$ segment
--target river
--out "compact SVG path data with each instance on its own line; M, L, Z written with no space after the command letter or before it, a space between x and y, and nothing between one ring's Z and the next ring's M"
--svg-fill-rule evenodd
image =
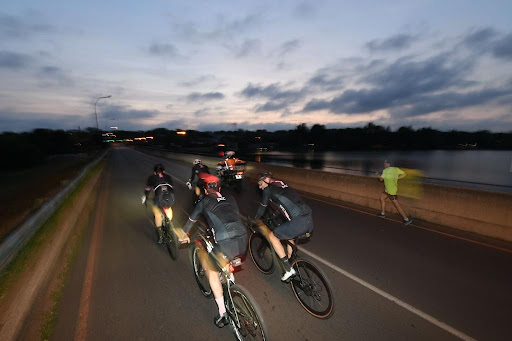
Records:
M486 190L499 192L512 193L512 151L478 150L432 150L430 151L368 151L346 152L306 152L302 153L277 151L260 152L250 155L249 160L281 165L321 170L332 172L345 173L370 176L382 171L384 159L392 160L395 166L404 168L420 170L424 175L423 182L429 183Z

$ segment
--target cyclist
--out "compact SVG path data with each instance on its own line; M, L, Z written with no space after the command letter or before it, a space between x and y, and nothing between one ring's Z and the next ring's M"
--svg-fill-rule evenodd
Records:
M240 218L237 204L235 200L232 196L225 196L220 193L220 180L215 176L212 175L204 179L204 184L205 196L195 207L183 229L185 233L179 241L183 243L189 243L190 241L188 234L191 229L201 214L205 217L209 227L212 230L215 244L213 253L217 258L222 266L227 266L231 260L238 256L245 254L248 243L248 236L247 231ZM218 307L219 315L215 317L214 321L215 325L221 328L229 323L229 318L225 308L224 302L222 285L217 271L203 250L203 255L200 257L203 267L206 271L209 282Z
M172 177L169 174L165 173L165 168L163 164L155 164L153 170L153 175L148 177L144 195L142 197L142 203L145 204L149 194L153 190L155 194L151 205L158 234L158 244L163 243L163 233L162 229L163 225L162 216L162 209L165 207L170 209L165 212L170 220L172 220L172 211L171 207L175 202Z
M264 224L260 223L258 225L266 230L262 231L266 236L284 265L285 272L280 280L287 281L296 273L289 263L288 255L291 255L291 248L289 245L286 253L280 240L289 240L290 242L297 237L312 232L313 228L312 210L301 198L297 193L288 187L288 185L281 181L273 179L271 172L264 172L259 175L258 180L258 186L263 191L262 200L256 214L254 221L258 221L264 213L271 200L287 220L271 231Z
M194 179L197 174L198 180L195 189L196 198L196 202L197 202L197 198L199 198L201 194L201 190L200 189L203 185L203 178L207 175L205 174L210 174L210 172L208 166L204 165L200 159L196 159L193 161L193 165L191 175L189 179L186 184L189 189L192 189L192 184L191 184L194 180Z
M219 173L220 175L224 175L234 171L236 166L246 164L246 162L242 160L237 158L234 156L235 152L233 151L227 151L225 155L226 157L225 159L219 162L218 163L219 169Z

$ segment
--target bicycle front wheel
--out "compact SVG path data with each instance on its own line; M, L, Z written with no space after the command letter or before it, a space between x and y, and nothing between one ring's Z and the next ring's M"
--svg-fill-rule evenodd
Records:
M174 230L172 226L172 224L166 224L166 242L168 250L169 253L171 258L176 261L179 257L179 243L177 235Z
M230 292L232 300L232 304L227 304L228 311L231 319L230 324L238 341L247 340L257 340L262 341L267 340L267 332L266 325L263 319L261 311L255 300L245 288L235 284L230 287Z
M329 283L326 277L320 269L308 261L300 259L294 262L292 266L297 273L290 282L293 291L297 299L306 311L315 317L322 319L327 319L334 313L334 297Z
M206 271L203 267L199 257L200 248L195 245L192 249L192 262L194 274L197 283L201 292L205 297L210 298L213 296L212 291L210 287Z
M249 249L251 257L258 270L265 274L271 274L274 270L274 260L272 248L271 248L269 243L262 234L257 232L253 232L249 238Z

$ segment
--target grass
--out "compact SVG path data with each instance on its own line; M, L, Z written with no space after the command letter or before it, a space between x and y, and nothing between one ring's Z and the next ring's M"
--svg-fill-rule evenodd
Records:
M49 340L53 334L57 321L58 313L64 294L64 289L68 281L71 271L73 265L80 249L81 241L83 240L85 228L89 225L90 215L93 208L93 203L90 202L80 216L78 220L80 223L78 230L72 238L71 242L68 246L68 251L65 257L65 264L59 273L57 280L57 287L52 291L50 296L51 300L51 305L49 309L44 312L40 330L40 340Z
M34 235L20 250L8 265L4 269L0 274L0 302L2 301L11 285L15 282L24 271L32 258L41 248L44 245L57 229L59 220L63 215L66 210L71 208L78 195L93 174L100 171L101 162L94 167L88 173L67 199L48 220L47 222L42 225Z

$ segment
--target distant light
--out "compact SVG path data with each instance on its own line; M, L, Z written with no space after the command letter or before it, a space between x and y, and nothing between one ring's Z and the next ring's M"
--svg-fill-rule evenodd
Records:
M188 133L185 131L177 131L176 133L179 135L185 135Z
M223 144L219 144L216 146L221 147L225 147L225 145Z
M256 135L255 139L261 140L262 138L263 137L257 136Z
M116 126L111 126L110 129L113 129L118 130L118 127Z
M151 136L145 137L147 139L151 139L151 140L155 138Z

